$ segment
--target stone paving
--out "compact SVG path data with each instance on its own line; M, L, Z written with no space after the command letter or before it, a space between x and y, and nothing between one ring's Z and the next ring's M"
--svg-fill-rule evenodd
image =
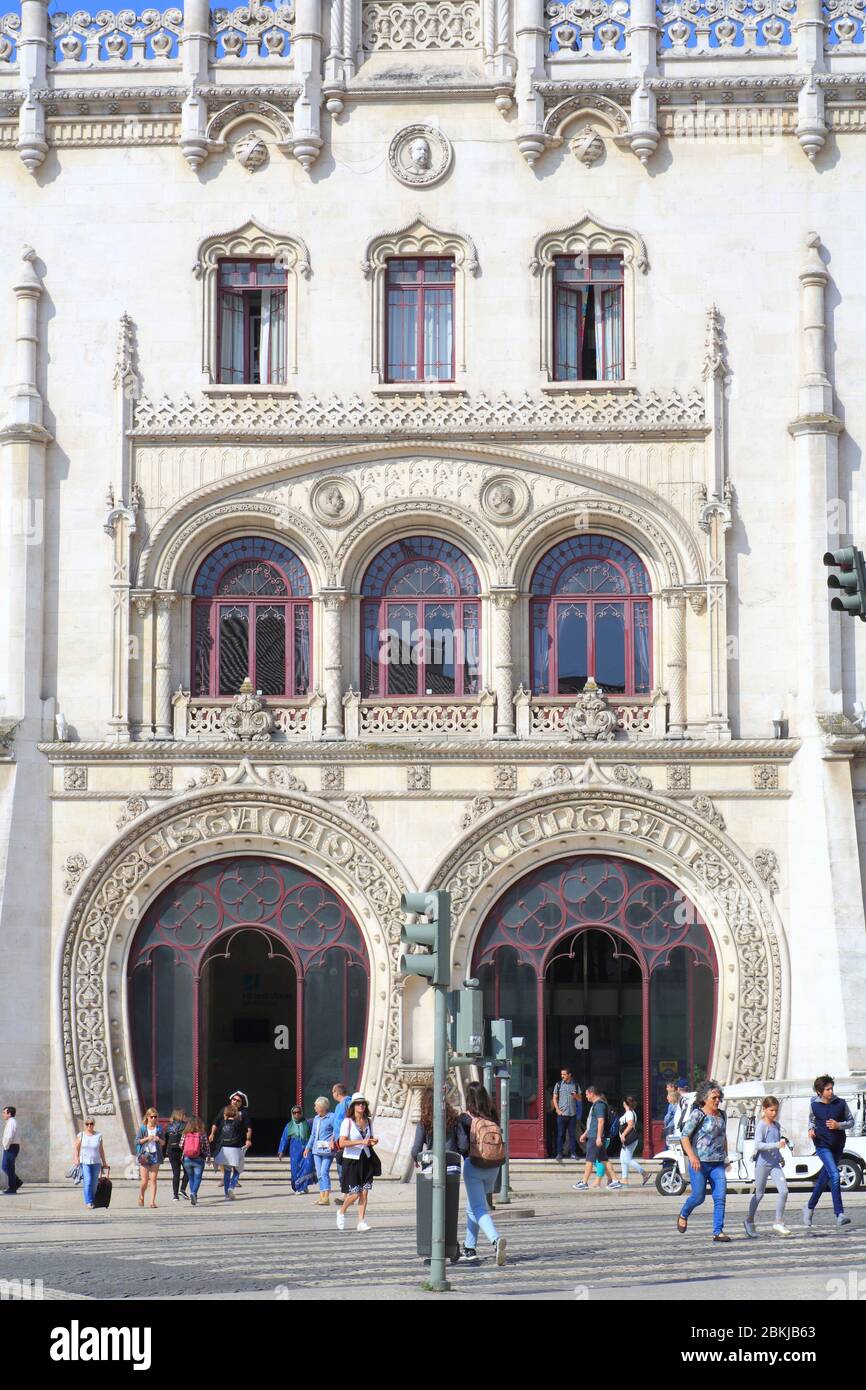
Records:
M95 1299L424 1299L425 1267L415 1254L413 1190L401 1184L381 1180L375 1187L368 1212L372 1230L359 1235L352 1215L343 1234L336 1230L333 1208L315 1208L312 1197L293 1196L286 1181L246 1183L235 1202L224 1202L216 1181L205 1182L197 1209L171 1200L169 1184L161 1182L157 1211L137 1208L137 1185L118 1180L109 1213L85 1211L79 1189L55 1186L24 1188L20 1196L0 1201L0 1280L42 1279L45 1297ZM499 1213L508 1244L508 1264L497 1270L487 1246L480 1266L448 1268L453 1294L456 1298L598 1300L826 1299L866 1295L866 1194L853 1194L846 1203L854 1224L844 1232L835 1227L829 1202L820 1210L812 1235L800 1223L806 1192L793 1192L789 1205L790 1240L771 1234L772 1196L762 1205L762 1238L748 1241L741 1226L748 1198L729 1194L727 1229L734 1239L728 1247L712 1245L709 1198L683 1238L674 1229L678 1202L658 1195L654 1188L573 1193L574 1168L569 1165L560 1172L516 1176L514 1210Z

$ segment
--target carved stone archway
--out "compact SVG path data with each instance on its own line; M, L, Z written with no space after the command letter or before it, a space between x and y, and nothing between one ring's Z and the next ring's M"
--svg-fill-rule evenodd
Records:
M282 789L244 763L230 782L186 793L135 820L101 855L81 881L67 916L56 963L56 1017L64 1053L63 1083L70 1123L79 1124L84 1114L98 1115L107 1146L116 1154L128 1153L137 1117L132 1065L132 1041L126 985L127 959L138 924L151 902L166 885L195 865L231 855L264 855L306 866L328 882L345 901L362 931L371 966L370 995L363 1087L379 1117L400 1121L409 1099L401 1071L400 990L396 981L400 944L400 895L411 881L375 835L311 796Z
M709 930L720 966L718 1011L712 1072L725 1084L756 1077L771 1078L785 1074L790 1003L788 953L781 922L756 871L731 839L698 813L660 795L614 785L590 759L581 778L564 790L544 789L511 802L507 808L487 815L443 858L429 882L451 891L454 984L467 976L475 940L491 905L531 867L575 853L609 853L649 865L670 879L695 904Z

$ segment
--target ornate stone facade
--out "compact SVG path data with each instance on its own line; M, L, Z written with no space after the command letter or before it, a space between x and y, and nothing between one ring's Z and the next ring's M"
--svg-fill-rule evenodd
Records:
M391 1170L400 1170L430 1059L430 1000L397 974L400 893L435 886L452 890L454 983L469 972L485 915L534 864L604 855L659 874L702 915L717 963L710 1068L724 1080L866 1070L865 735L856 718L852 634L830 613L817 555L855 534L864 483L852 441L866 433L857 344L865 310L856 201L866 119L866 51L859 0L817 8L813 0L593 3L337 0L299 12L270 0L227 11L189 0L181 9L50 16L41 2L0 18L0 381L12 383L0 414L0 472L5 481L0 626L0 943L15 941L14 1009L0 1020L0 1084L37 1122L25 1142L59 1174L84 1110L98 1114L115 1156L126 1152L143 1096L131 1046L128 966L137 926L157 896L189 867L224 857L268 856L323 877L356 919L370 975L362 1074ZM443 677L399 694L372 678L364 579L388 544L413 538L457 548L478 581L461 694ZM308 580L308 627L293 632L298 694L244 647L228 687L201 679L216 627L201 627L197 578L218 547L250 541L289 549ZM544 655L556 628L534 623L541 561L574 538L594 534L637 556L647 575L642 649L631 625L621 673L580 666L544 681ZM387 281L392 259L453 266L453 298L440 371L396 381ZM270 380L224 380L221 266L273 262L280 351ZM606 363L563 364L555 335L558 274L605 263L622 273L618 351ZM21 1018L39 1018L53 996L51 1032L18 1049ZM735 190L723 220L702 217L721 186ZM779 217L788 207L809 208L818 232ZM110 176L111 203L81 195ZM573 608L598 601L575 587ZM772 584L798 596L782 608Z

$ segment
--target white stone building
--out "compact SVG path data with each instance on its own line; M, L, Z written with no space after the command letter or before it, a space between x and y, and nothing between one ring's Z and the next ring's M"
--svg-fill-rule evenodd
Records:
M0 19L0 379L8 418L0 430L0 893L0 1102L18 1105L26 1176L62 1172L81 1116L94 1113L117 1163L145 1104L214 1110L234 1085L249 1091L263 1149L297 1094L310 1101L339 1076L371 1097L384 1145L399 1165L430 1062L430 1000L398 975L400 892L435 885L453 892L453 978L481 977L489 1006L524 1035L511 1117L516 1152L543 1154L548 1092L563 1062L660 1120L665 1076L708 1070L723 1081L866 1070L866 937L863 896L866 737L853 717L863 630L830 610L821 553L866 532L863 229L866 110L865 0L513 0L305 0L224 11L206 5L93 18L29 0Z

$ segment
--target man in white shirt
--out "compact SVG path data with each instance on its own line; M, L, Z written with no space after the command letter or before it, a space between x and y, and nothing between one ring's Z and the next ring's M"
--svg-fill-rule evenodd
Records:
M16 1195L18 1190L23 1184L21 1179L16 1176L15 1166L20 1147L18 1139L18 1126L16 1118L16 1106L6 1106L3 1111L4 1125L2 1140L2 1171L6 1174L8 1185L6 1191L1 1195Z

